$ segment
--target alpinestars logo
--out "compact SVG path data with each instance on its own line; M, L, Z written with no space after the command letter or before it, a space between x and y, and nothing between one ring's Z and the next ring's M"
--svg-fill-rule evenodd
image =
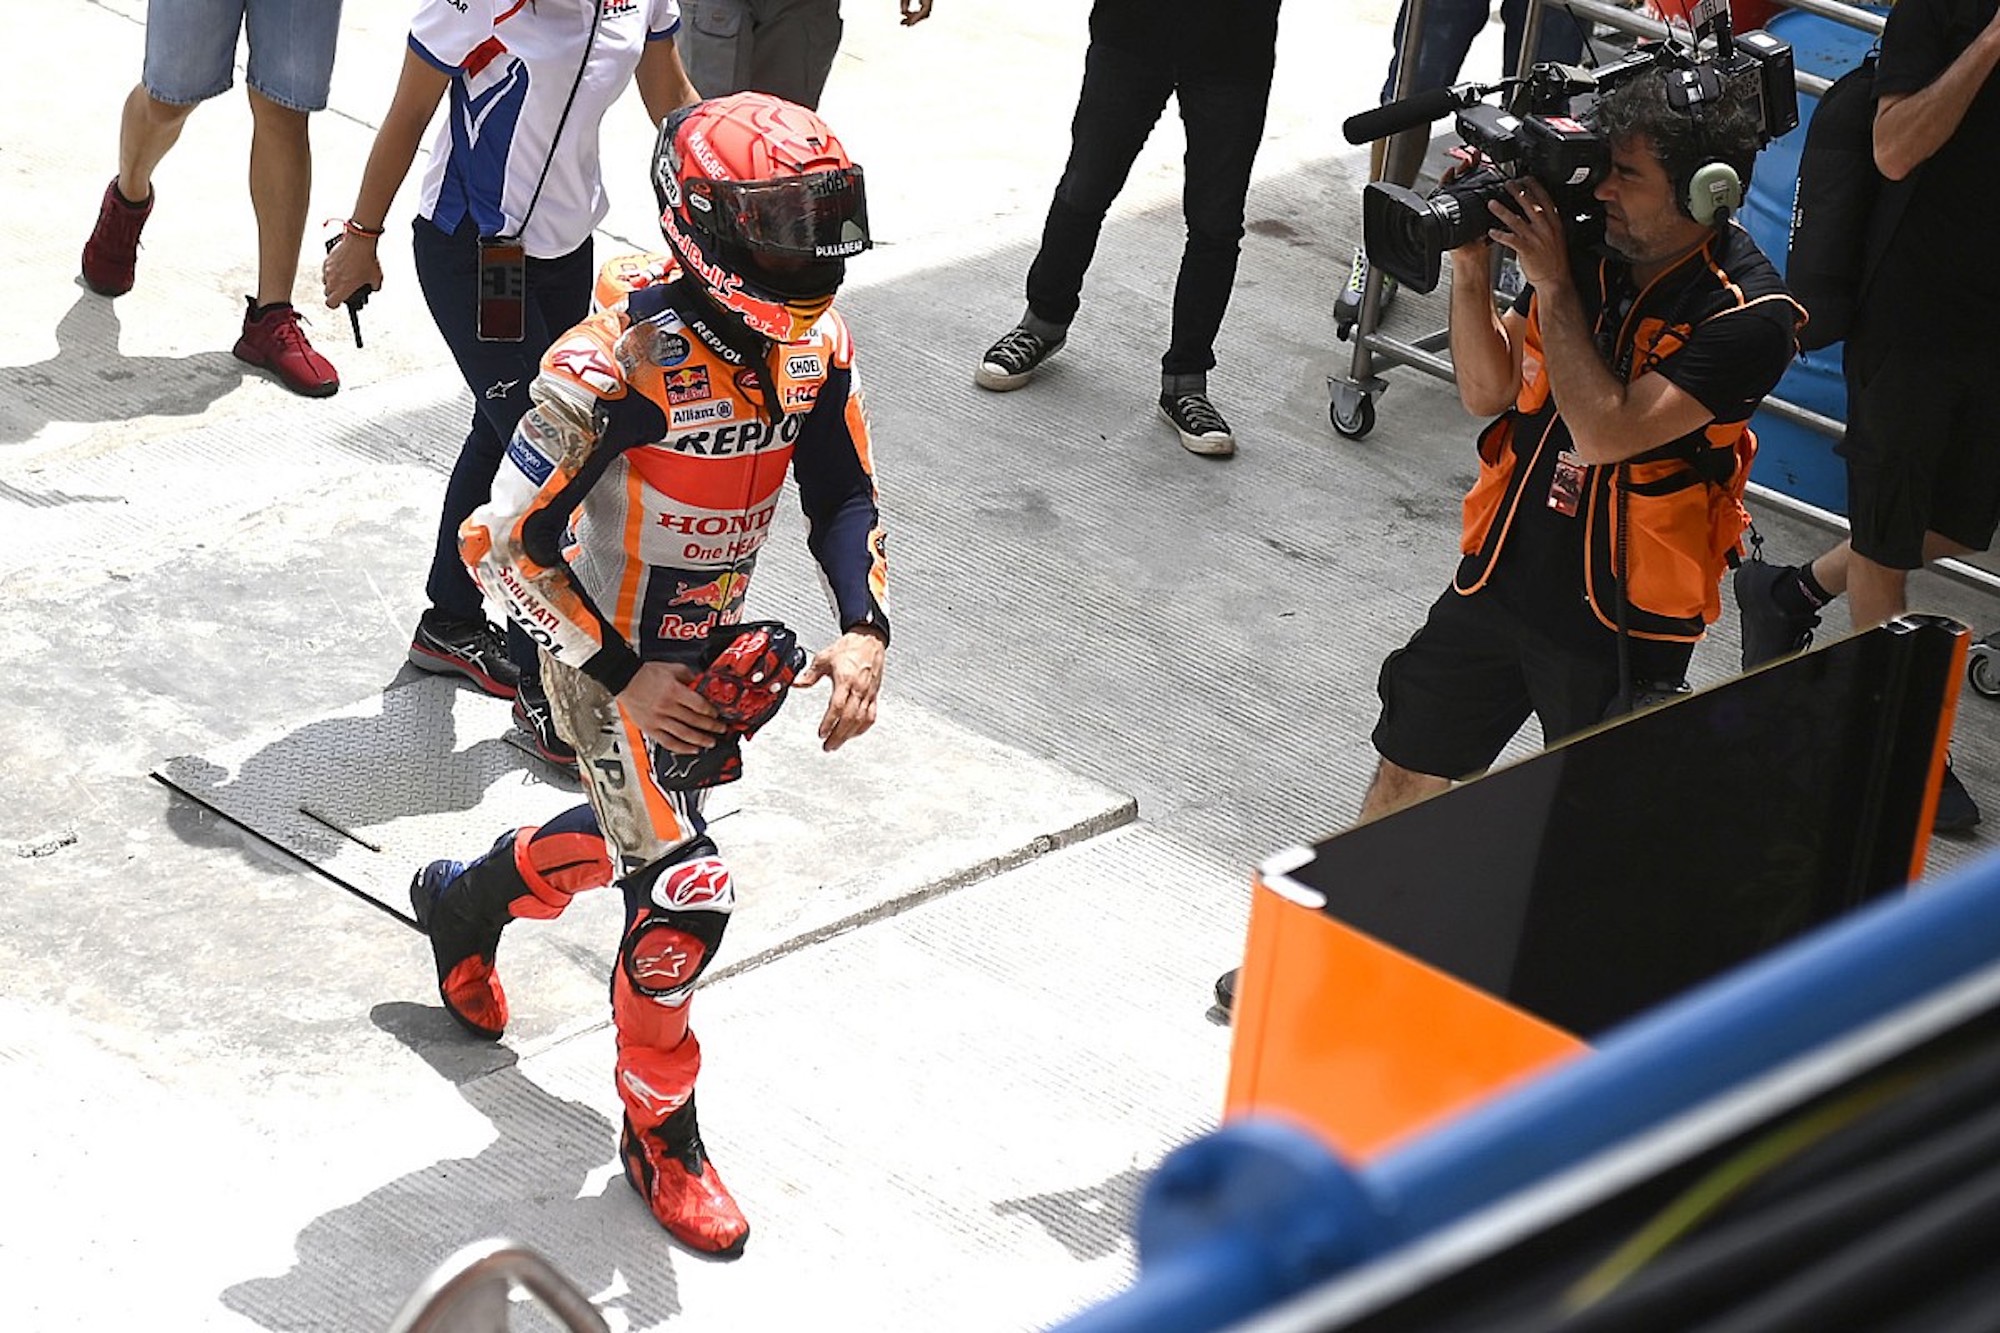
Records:
M658 1119L663 1119L681 1107L691 1094L692 1089L676 1093L663 1093L647 1083L634 1071L628 1068L621 1071L619 1077L624 1090Z
M654 890L654 902L669 910L709 910L727 912L734 907L733 881L725 863L718 857L703 857L675 868L663 877Z
M620 386L612 365L602 350L595 343L579 342L562 348L550 355L549 362L551 368L565 372L600 396L612 396L618 394Z

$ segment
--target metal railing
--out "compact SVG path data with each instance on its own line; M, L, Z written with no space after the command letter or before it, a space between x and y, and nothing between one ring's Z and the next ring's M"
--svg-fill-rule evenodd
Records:
M1369 433L1375 422L1374 401L1388 388L1377 367L1405 366L1448 382L1455 381L1447 328L1408 341L1380 332L1382 277L1379 268L1370 264L1353 333L1354 347L1347 376L1329 376L1329 416L1337 432L1354 439ZM1575 18L1638 37L1658 39L1667 35L1666 25L1644 13L1606 0L1532 0L1525 18L1520 49L1525 63L1536 49L1546 9L1565 10ZM1784 7L1824 17L1878 36L1885 22L1880 14L1837 0L1778 0ZM1396 99L1409 95L1427 0L1408 0L1394 92ZM1753 481L1747 489L1761 503L1821 526L1845 532L1847 525L1843 517ZM1842 421L1773 395L1763 400L1760 409L1838 441L1846 431ZM1959 582L2000 593L2000 576L1956 558L1937 561L1931 567ZM1808 73L1796 74L1797 88L1816 97L1825 92L1831 81Z
M508 1333L510 1300L517 1290L527 1292L570 1333L610 1333L609 1325L590 1300L542 1256L524 1246L502 1237L467 1245L444 1261L407 1301L389 1333Z

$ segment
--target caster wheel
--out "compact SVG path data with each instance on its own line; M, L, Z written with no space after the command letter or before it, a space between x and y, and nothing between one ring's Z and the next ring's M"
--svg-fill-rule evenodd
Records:
M1986 698L2000 698L2000 654L1980 643L1969 650L1968 681L1977 693Z
M1345 438L1360 439L1371 431L1377 419L1373 397L1363 394L1355 397L1352 415L1343 414L1338 398L1329 405L1329 420L1335 431Z

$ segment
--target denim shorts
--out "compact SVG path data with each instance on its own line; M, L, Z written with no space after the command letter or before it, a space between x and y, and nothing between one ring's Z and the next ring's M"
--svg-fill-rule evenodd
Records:
M327 105L342 0L149 0L143 78L147 91L161 103L192 106L231 88L238 34L248 27L247 83L268 100L299 112L319 111Z

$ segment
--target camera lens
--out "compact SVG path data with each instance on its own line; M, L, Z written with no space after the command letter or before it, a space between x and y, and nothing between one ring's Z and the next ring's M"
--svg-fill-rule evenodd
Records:
M1371 262L1415 292L1428 292L1436 288L1441 275L1443 253L1484 235L1493 225L1488 203L1498 198L1513 206L1502 175L1485 167L1424 196L1399 186L1374 182L1365 188L1363 202L1364 245Z

